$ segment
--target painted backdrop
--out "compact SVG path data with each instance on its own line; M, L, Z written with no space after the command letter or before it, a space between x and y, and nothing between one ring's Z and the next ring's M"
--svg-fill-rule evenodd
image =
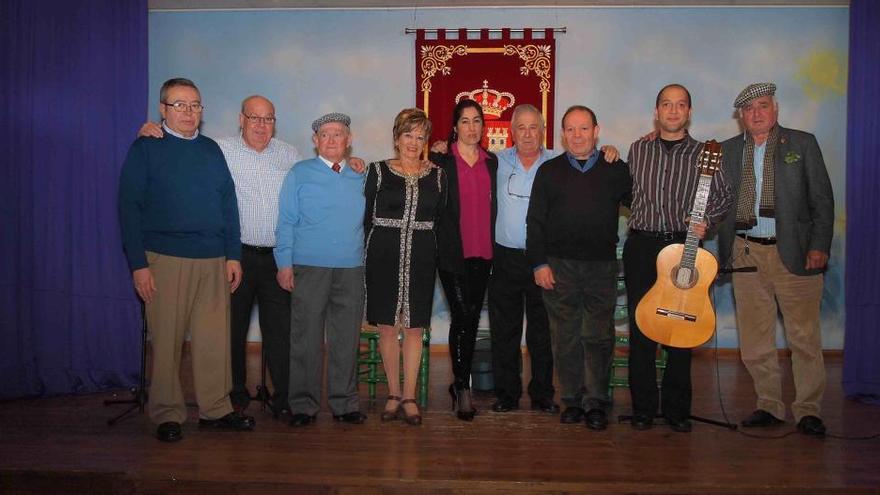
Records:
M274 100L278 117L277 136L296 145L306 156L312 152L309 124L316 116L332 111L345 111L353 117L354 153L370 161L391 156L391 123L399 109L415 106L413 36L404 34L404 28L567 27L567 34L557 34L557 83L553 93L559 113L572 104L586 104L596 111L601 129L600 142L617 146L625 156L631 142L651 129L654 99L659 88L672 81L686 85L692 93L694 114L690 133L697 139L725 139L739 132L731 102L747 83L773 80L777 85L781 124L815 133L820 142L833 184L836 203L836 229L823 302L823 339L825 348L842 349L844 317L843 268L844 261L846 96L848 9L834 8L576 8L222 11L188 12L150 12L150 119L158 119L158 88L165 79L177 76L190 77L200 86L206 108L202 132L217 137L236 134L240 100L254 92ZM737 347L730 284L716 288L719 346ZM449 315L440 290L436 292L433 328L434 342L446 342Z

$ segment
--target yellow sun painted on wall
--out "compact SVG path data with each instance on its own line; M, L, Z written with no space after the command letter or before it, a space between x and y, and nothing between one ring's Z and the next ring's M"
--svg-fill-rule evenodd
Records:
M826 49L812 51L799 61L799 69L796 78L802 85L805 94L809 99L820 100L833 96L845 95L847 80L847 63L844 55L835 51Z

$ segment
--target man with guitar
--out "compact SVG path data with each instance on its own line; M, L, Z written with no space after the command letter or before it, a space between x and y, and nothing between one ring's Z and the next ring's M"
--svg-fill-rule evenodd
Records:
M745 132L722 143L724 167L737 200L719 228L719 252L721 261L734 267L757 266L756 273L733 273L733 284L742 360L753 379L757 397L757 409L741 423L745 427L761 427L781 424L785 417L780 370L775 342L777 311L782 313L786 338L792 352L792 370L796 393L791 407L799 432L821 438L826 428L819 416L825 385L825 374L819 321L824 271L828 261L833 233L834 207L832 188L818 143L812 134L778 126L778 104L774 97L776 86L771 83L756 83L745 88L734 101Z
M633 411L631 426L637 430L651 429L658 407L673 431L687 432L691 431L690 412L692 391L690 373L691 349L666 346L668 360L662 383L662 394L658 392L655 363L657 343L644 335L636 322L636 307L657 279L656 259L661 250L668 245L685 242L691 205L694 200L700 177L698 162L705 146L691 137L687 131L692 109L690 92L681 84L669 84L660 90L656 98L654 115L658 130L658 139L641 139L634 142L629 149L628 161L633 182L631 214L623 255L629 314L630 347L629 354L629 377ZM709 225L720 221L732 203L730 191L721 170L712 175L710 193L704 221L693 225L694 234L702 240Z

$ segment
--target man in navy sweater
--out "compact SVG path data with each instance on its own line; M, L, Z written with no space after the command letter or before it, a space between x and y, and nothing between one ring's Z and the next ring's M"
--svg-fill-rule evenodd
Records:
M297 163L286 176L279 198L279 216L276 229L275 257L278 268L277 281L282 288L291 292L290 367L289 405L292 415L291 426L300 427L314 422L320 407L323 374L325 331L327 347L327 387L328 403L335 420L353 424L363 423L367 417L359 409L356 378L360 326L363 318L364 292L363 250L364 246L363 220L365 209L363 192L364 176L353 170L345 161L351 142L350 117L339 113L331 113L312 122L313 140L319 157Z
M594 112L585 106L573 106L566 111L562 120L565 153L544 163L534 179L527 216L526 254L534 272L535 283L544 289L543 298L549 319L554 360L561 389L561 398L566 407L561 416L561 423L579 423L583 420L591 430L601 430L607 427L607 410L611 405L608 386L614 343L613 315L616 299L616 280L619 269L616 257L619 205L630 203L632 182L627 165L619 160L609 164L596 149L599 129Z
M254 428L254 418L234 413L229 397L231 385L229 349L229 299L241 280L239 219L234 186L221 150L213 140L199 134L202 107L199 90L191 80L179 78L166 81L160 91L160 108L166 139L138 138L130 148L121 173L118 202L123 242L137 293L144 301L148 328L151 332L152 362L149 415L158 426L157 435L161 441L178 441L182 436L181 426L187 415L179 374L181 350L186 333L190 330L194 385L200 413L199 426L207 428L249 430Z

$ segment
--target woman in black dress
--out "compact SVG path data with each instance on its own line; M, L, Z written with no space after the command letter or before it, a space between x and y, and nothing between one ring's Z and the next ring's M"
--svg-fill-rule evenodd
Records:
M447 173L449 188L448 203L439 222L438 233L439 252L438 273L450 310L449 344L454 378L449 390L458 419L470 422L476 413L470 393L471 366L479 322L491 267L496 211L496 177L498 162L496 156L481 147L484 128L482 107L473 100L463 99L457 103L453 115L453 126L448 140L447 153L442 155L432 153L431 158Z
M366 210L365 216L366 250L365 270L367 298L367 321L378 326L380 350L388 383L389 395L381 419L385 421L401 418L413 425L421 424L421 417L415 401L416 384L421 355L423 331L430 323L435 282L437 250L435 224L445 204L446 181L445 172L420 159L432 125L424 112L418 109L405 109L398 114L394 122L393 137L396 158L369 164L365 186ZM403 394L398 380L401 348L398 337L403 328Z

